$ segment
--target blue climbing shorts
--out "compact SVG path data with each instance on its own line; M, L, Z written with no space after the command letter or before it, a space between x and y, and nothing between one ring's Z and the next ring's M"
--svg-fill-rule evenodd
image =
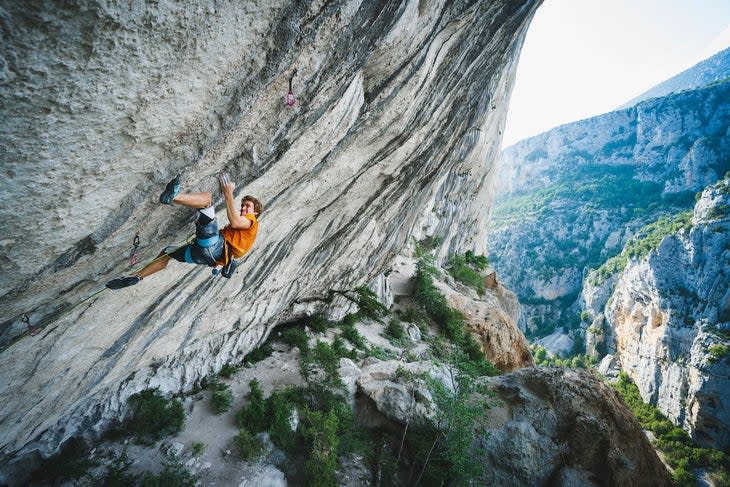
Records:
M169 254L171 257L180 262L210 266L214 267L217 261L223 257L224 249L224 238L220 233L214 211L212 207L199 210L200 214L196 223L196 237L195 242L182 247Z

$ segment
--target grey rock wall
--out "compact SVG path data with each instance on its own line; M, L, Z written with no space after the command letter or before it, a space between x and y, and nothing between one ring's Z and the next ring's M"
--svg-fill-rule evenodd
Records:
M610 337L611 349L615 350L622 370L626 371L636 383L644 400L655 405L674 422L687 430L701 445L724 448L730 444L730 416L724 405L730 401L727 385L730 364L728 332L730 325L730 181L725 179L705 190L694 208L691 230L666 236L657 249L643 259L631 260L624 271L615 278L611 296L605 303L605 328Z
M672 486L671 477L644 434L639 423L614 390L608 384L584 370L559 368L528 367L497 377L482 379L494 391L496 400L485 411L480 425L486 433L479 440L484 448L485 477L480 485L507 486L533 486L554 485L567 487L618 486ZM358 382L358 390L375 405L370 411L376 410L389 420L402 425L433 413L433 402L427 390L398 383L396 375L397 362L382 362L363 370ZM416 372L428 371L436 378L450 384L448 371L420 364L409 364L409 370Z
M579 296L587 270L596 268L621 250L626 241L641 227L656 220L659 214L692 207L694 193L722 178L730 166L730 83L724 83L646 101L632 107L564 125L518 143L504 151L496 183L497 198L493 207L488 236L491 261L508 287L517 293L524 308L519 326L541 337L550 334L554 328L575 329L581 309Z
M312 309L332 290L362 286L381 273L404 245L427 234L443 237L440 258L455 250L484 253L485 210L492 200L490 183L518 55L526 28L540 0L481 2L474 1L302 2L261 1L233 2L129 3L113 1L0 2L0 146L3 175L0 191L0 233L0 449L1 481L39 455L46 456L72 435L100 431L119 418L128 395L152 386L169 393L188 390L201 378L258 346L275 324ZM159 206L157 196L167 180L181 172L184 190L216 190L214 175L226 169L238 184L236 194L254 194L265 203L258 241L232 280L213 279L208 269L175 264L130 289L99 292L107 279L129 272L129 254L135 233L141 237L140 261L152 259L164 245L182 242L192 233L192 214L184 209ZM297 105L287 108L283 100L293 70ZM42 331L34 337L24 333L23 313Z

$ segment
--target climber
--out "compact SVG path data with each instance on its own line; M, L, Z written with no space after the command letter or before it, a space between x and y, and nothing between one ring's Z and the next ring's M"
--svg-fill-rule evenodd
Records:
M241 257L248 252L255 240L258 228L257 218L262 211L262 205L255 197L247 195L241 199L240 211L236 210L233 192L235 184L231 182L227 174L223 173L219 176L219 184L224 196L229 225L219 231L214 208L212 204L212 196L210 192L180 193L180 174L169 182L159 198L161 203L170 205L174 203L197 209L196 233L194 242L173 250L166 249L153 261L131 276L114 279L106 283L106 288L119 289L137 284L142 279L165 268L172 257L179 262L207 265L211 267L224 266L223 275L228 278L232 273L231 265L236 262L232 259Z

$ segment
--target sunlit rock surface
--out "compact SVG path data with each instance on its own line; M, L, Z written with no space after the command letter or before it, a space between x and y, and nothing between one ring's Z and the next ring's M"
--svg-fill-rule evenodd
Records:
M128 3L112 1L72 6L63 2L3 2L0 11L0 107L2 160L0 264L2 354L0 361L0 482L36 455L49 455L69 436L101 430L119 417L128 396L150 386L166 392L189 390L201 378L256 347L275 324L312 309L333 289L342 290L364 285L386 269L399 250L414 237L441 237L440 259L454 251L485 253L483 229L492 195L489 189L519 50L538 1L271 2ZM177 264L130 289L98 293L105 281L131 271L129 257L135 233L141 238L139 261L151 260L165 245L183 242L193 232L191 211L159 205L156 198L168 179L180 172L184 190L216 190L214 176L223 169L238 183L237 195L254 194L265 203L258 240L232 280L212 278L208 269ZM289 109L283 99L292 73L296 104ZM24 335L23 313L42 331L36 336Z
M635 381L644 400L655 405L674 422L687 430L703 445L724 448L730 445L730 414L725 405L730 404L730 391L727 386L730 373L730 341L727 337L730 329L730 180L726 179L705 190L694 208L691 230L666 236L657 249L641 260L631 260L616 282L614 291L605 308L605 327L616 340L611 340L621 367Z
M493 271L489 277L484 295L478 297L474 291L462 286L457 290L445 283L435 282L436 287L446 299L449 306L458 311L465 317L465 325L476 339L488 360L502 372L509 372L517 369L534 365L529 344L517 325L520 311L516 296L497 281L496 275Z
M491 261L507 287L517 294L523 307L520 326L538 338L551 334L557 326L565 333L578 329L581 310L580 293L587 270L599 267L610 257L618 253L630 237L641 227L656 220L659 215L693 207L695 193L723 177L730 167L730 82L724 82L642 102L634 106L561 126L518 143L504 151L497 179L497 198L493 207L488 236ZM574 333L571 338L582 341L582 337Z
M487 425L488 434L480 439L485 452L483 461L486 475L483 485L506 486L532 486L557 485L565 487L618 486L632 485L641 487L672 486L671 477L644 434L639 423L614 390L601 379L584 370L576 369L529 367L501 376L485 380L496 395L492 408L485 411L483 418ZM416 422L434 407L430 397L398 381L396 372L397 362L375 363L380 375L364 373L358 389L386 419L404 426L408 422ZM367 414L373 424L378 422L373 408L364 407L360 414ZM423 369L423 364L409 364L409 371ZM449 384L448 373L441 373L442 380Z
M484 444L488 453L486 459L489 485L512 485L529 486L558 485L567 487L616 486L630 485L651 487L672 485L669 474L644 434L639 423L614 390L603 381L584 369L540 368L523 368L501 377L490 378L490 382L501 404L488 413L491 420L490 434Z

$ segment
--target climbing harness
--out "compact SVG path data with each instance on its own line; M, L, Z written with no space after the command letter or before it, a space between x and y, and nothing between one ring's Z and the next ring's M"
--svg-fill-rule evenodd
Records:
M229 242L224 240L224 263L221 269L214 268L212 271L213 276L221 275L223 277L230 279L236 271L238 265L238 261L233 257L233 253L231 249Z
M134 267L138 262L138 250L140 243L139 233L136 233L133 242L133 247L130 253L129 259L130 267Z
M285 99L287 106L291 107L295 105L296 101L292 89L292 83L293 79L297 72L295 68L289 80L289 89Z

